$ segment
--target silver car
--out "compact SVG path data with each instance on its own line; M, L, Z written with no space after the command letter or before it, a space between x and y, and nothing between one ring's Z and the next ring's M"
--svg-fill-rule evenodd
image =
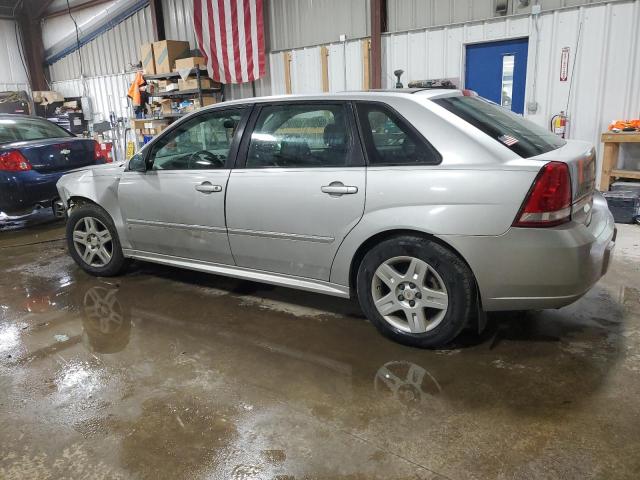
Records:
M67 235L70 255L90 274L106 276L120 274L130 258L349 298L356 295L369 320L384 334L399 342L420 347L442 346L454 339L467 324L473 326L488 311L560 308L580 298L607 270L617 231L604 199L595 189L595 155L591 144L564 140L506 110L467 91L411 89L326 95L257 98L214 105L184 117L148 144L127 163L94 168L65 175L57 186L68 213Z

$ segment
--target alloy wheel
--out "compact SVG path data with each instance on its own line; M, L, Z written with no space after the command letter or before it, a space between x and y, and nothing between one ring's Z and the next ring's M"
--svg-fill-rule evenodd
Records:
M108 229L101 221L94 217L82 217L75 225L73 231L73 242L77 252L81 259L88 265L94 267L104 267L110 262L113 254L113 242L111 234Z
M390 258L381 264L376 270L373 277L371 289L374 305L384 320L396 328L404 332L418 334L428 332L441 323L448 309L448 293L442 278L433 267L418 258L406 256Z

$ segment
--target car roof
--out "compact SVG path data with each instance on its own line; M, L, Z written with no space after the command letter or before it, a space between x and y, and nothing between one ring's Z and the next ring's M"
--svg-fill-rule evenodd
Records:
M282 102L281 101L327 100L338 99L343 100L388 99L399 98L416 95L425 98L434 98L442 96L462 95L462 91L455 89L431 88L404 88L400 89L387 89L347 91L332 93L302 94L294 94L278 95L258 97L252 97L222 102L206 108L209 109L226 105L239 105L251 103Z

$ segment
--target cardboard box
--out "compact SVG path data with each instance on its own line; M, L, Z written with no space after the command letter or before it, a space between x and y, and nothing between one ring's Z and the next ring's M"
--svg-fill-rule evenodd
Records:
M172 105L173 101L170 99L164 99L159 102L160 106L160 110L162 114L169 114L173 113L173 110Z
M179 91L187 90L198 89L198 81L196 77L190 77L186 80L178 79ZM212 88L212 83L211 79L201 77L201 88L204 89Z
M167 73L171 73L175 66L175 59L183 58L188 55L190 50L188 42L171 40L164 40L153 43L153 51L155 60L156 74Z
M177 81L175 80L159 80L158 83L159 90L160 92L167 91L171 91L178 88ZM175 85L175 87L172 86Z
M204 57L186 57L188 58L177 59L175 62L175 71L177 71L196 68L198 66L206 66Z
M170 83L165 87L164 91L167 92L175 91L179 90L179 84L177 83Z
M169 124L166 120L147 119L144 123L144 128L143 132L147 135L157 135L167 128Z
M197 98L193 100L193 104L195 109L208 106L217 103L216 98L212 96L203 96L202 99L202 106L200 103L199 99Z
M155 60L153 47L153 43L145 43L140 46L140 57L144 74L155 74L156 72Z

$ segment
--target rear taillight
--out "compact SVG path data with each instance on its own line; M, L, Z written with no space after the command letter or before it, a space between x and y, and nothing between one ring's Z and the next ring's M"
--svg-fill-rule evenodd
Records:
M28 171L32 169L32 167L28 160L24 157L20 151L16 150L11 150L0 154L0 170L3 171L13 172Z
M535 180L513 224L516 227L551 227L568 222L571 218L571 181L568 165L560 162L548 162L541 170Z
M94 146L94 157L96 162L100 161L104 161L106 163L112 163L113 159L111 151L112 149L112 144L108 143L99 143L94 140L95 145Z
M94 159L96 162L102 159L103 157L100 144L96 141L94 139Z

